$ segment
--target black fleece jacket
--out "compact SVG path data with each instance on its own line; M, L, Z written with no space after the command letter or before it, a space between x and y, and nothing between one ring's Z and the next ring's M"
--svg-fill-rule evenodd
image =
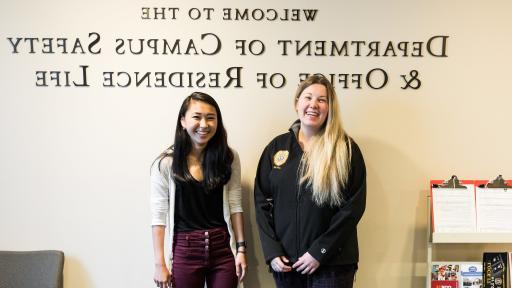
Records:
M313 201L311 189L305 185L299 185L298 168L303 152L296 138L297 122L295 122L290 131L275 138L267 145L260 159L256 176L254 192L256 218L265 259L268 264L276 256L287 256L293 264L299 257L308 252L323 265L333 265L356 264L359 259L357 232L356 227L364 212L366 201L366 171L363 156L357 144L350 138L351 156L349 178L346 187L342 192L344 200L341 205L332 207L328 205L319 206Z

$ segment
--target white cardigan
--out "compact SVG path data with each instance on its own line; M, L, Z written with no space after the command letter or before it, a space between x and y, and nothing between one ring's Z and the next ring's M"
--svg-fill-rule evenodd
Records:
M172 250L173 233L174 229L174 218L175 196L176 186L174 181L171 176L171 169L172 157L165 157L160 164L160 172L158 168L158 161L155 162L151 169L151 202L152 226L159 225L168 226L169 233L171 252ZM236 255L235 244L235 238L230 218L231 214L243 212L242 206L241 173L240 160L237 152L232 149L234 156L233 162L231 166L232 170L231 179L223 186L223 212L230 236L231 236L230 243L233 254ZM170 263L172 260L172 251L169 257Z

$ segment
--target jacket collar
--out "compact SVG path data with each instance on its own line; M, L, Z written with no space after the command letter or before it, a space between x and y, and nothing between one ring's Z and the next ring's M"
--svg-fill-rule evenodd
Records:
M294 134L297 139L298 139L298 135L300 128L300 119L298 119L290 126L289 131Z

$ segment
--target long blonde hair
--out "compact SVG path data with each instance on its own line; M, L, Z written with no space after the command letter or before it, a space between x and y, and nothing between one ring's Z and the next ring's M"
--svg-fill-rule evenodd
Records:
M301 184L306 183L308 187L311 187L313 192L313 200L319 205L327 204L331 206L339 206L344 200L342 190L346 187L350 170L351 146L350 139L344 130L342 125L337 97L334 88L327 78L319 74L315 74L310 76L301 83L298 88L295 95L295 106L301 94L308 87L314 84L320 84L326 87L328 102L328 116L320 131L312 140L309 151L305 151L302 157L299 170L301 176L300 181Z

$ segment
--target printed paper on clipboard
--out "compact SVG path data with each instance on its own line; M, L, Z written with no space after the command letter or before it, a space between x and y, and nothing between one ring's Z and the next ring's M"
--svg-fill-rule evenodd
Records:
M451 180L455 177L457 183L457 187L451 185L442 185L447 183L440 180L431 180L431 199L432 231L439 233L449 233L453 232L462 233L469 233L476 232L476 223L475 190L474 180L466 180L458 181L454 175Z
M476 181L475 195L476 201L477 225L477 232L493 232L497 233L504 232L508 233L512 232L512 210L512 187L507 183L512 183L512 180L504 180L500 174L494 181Z

